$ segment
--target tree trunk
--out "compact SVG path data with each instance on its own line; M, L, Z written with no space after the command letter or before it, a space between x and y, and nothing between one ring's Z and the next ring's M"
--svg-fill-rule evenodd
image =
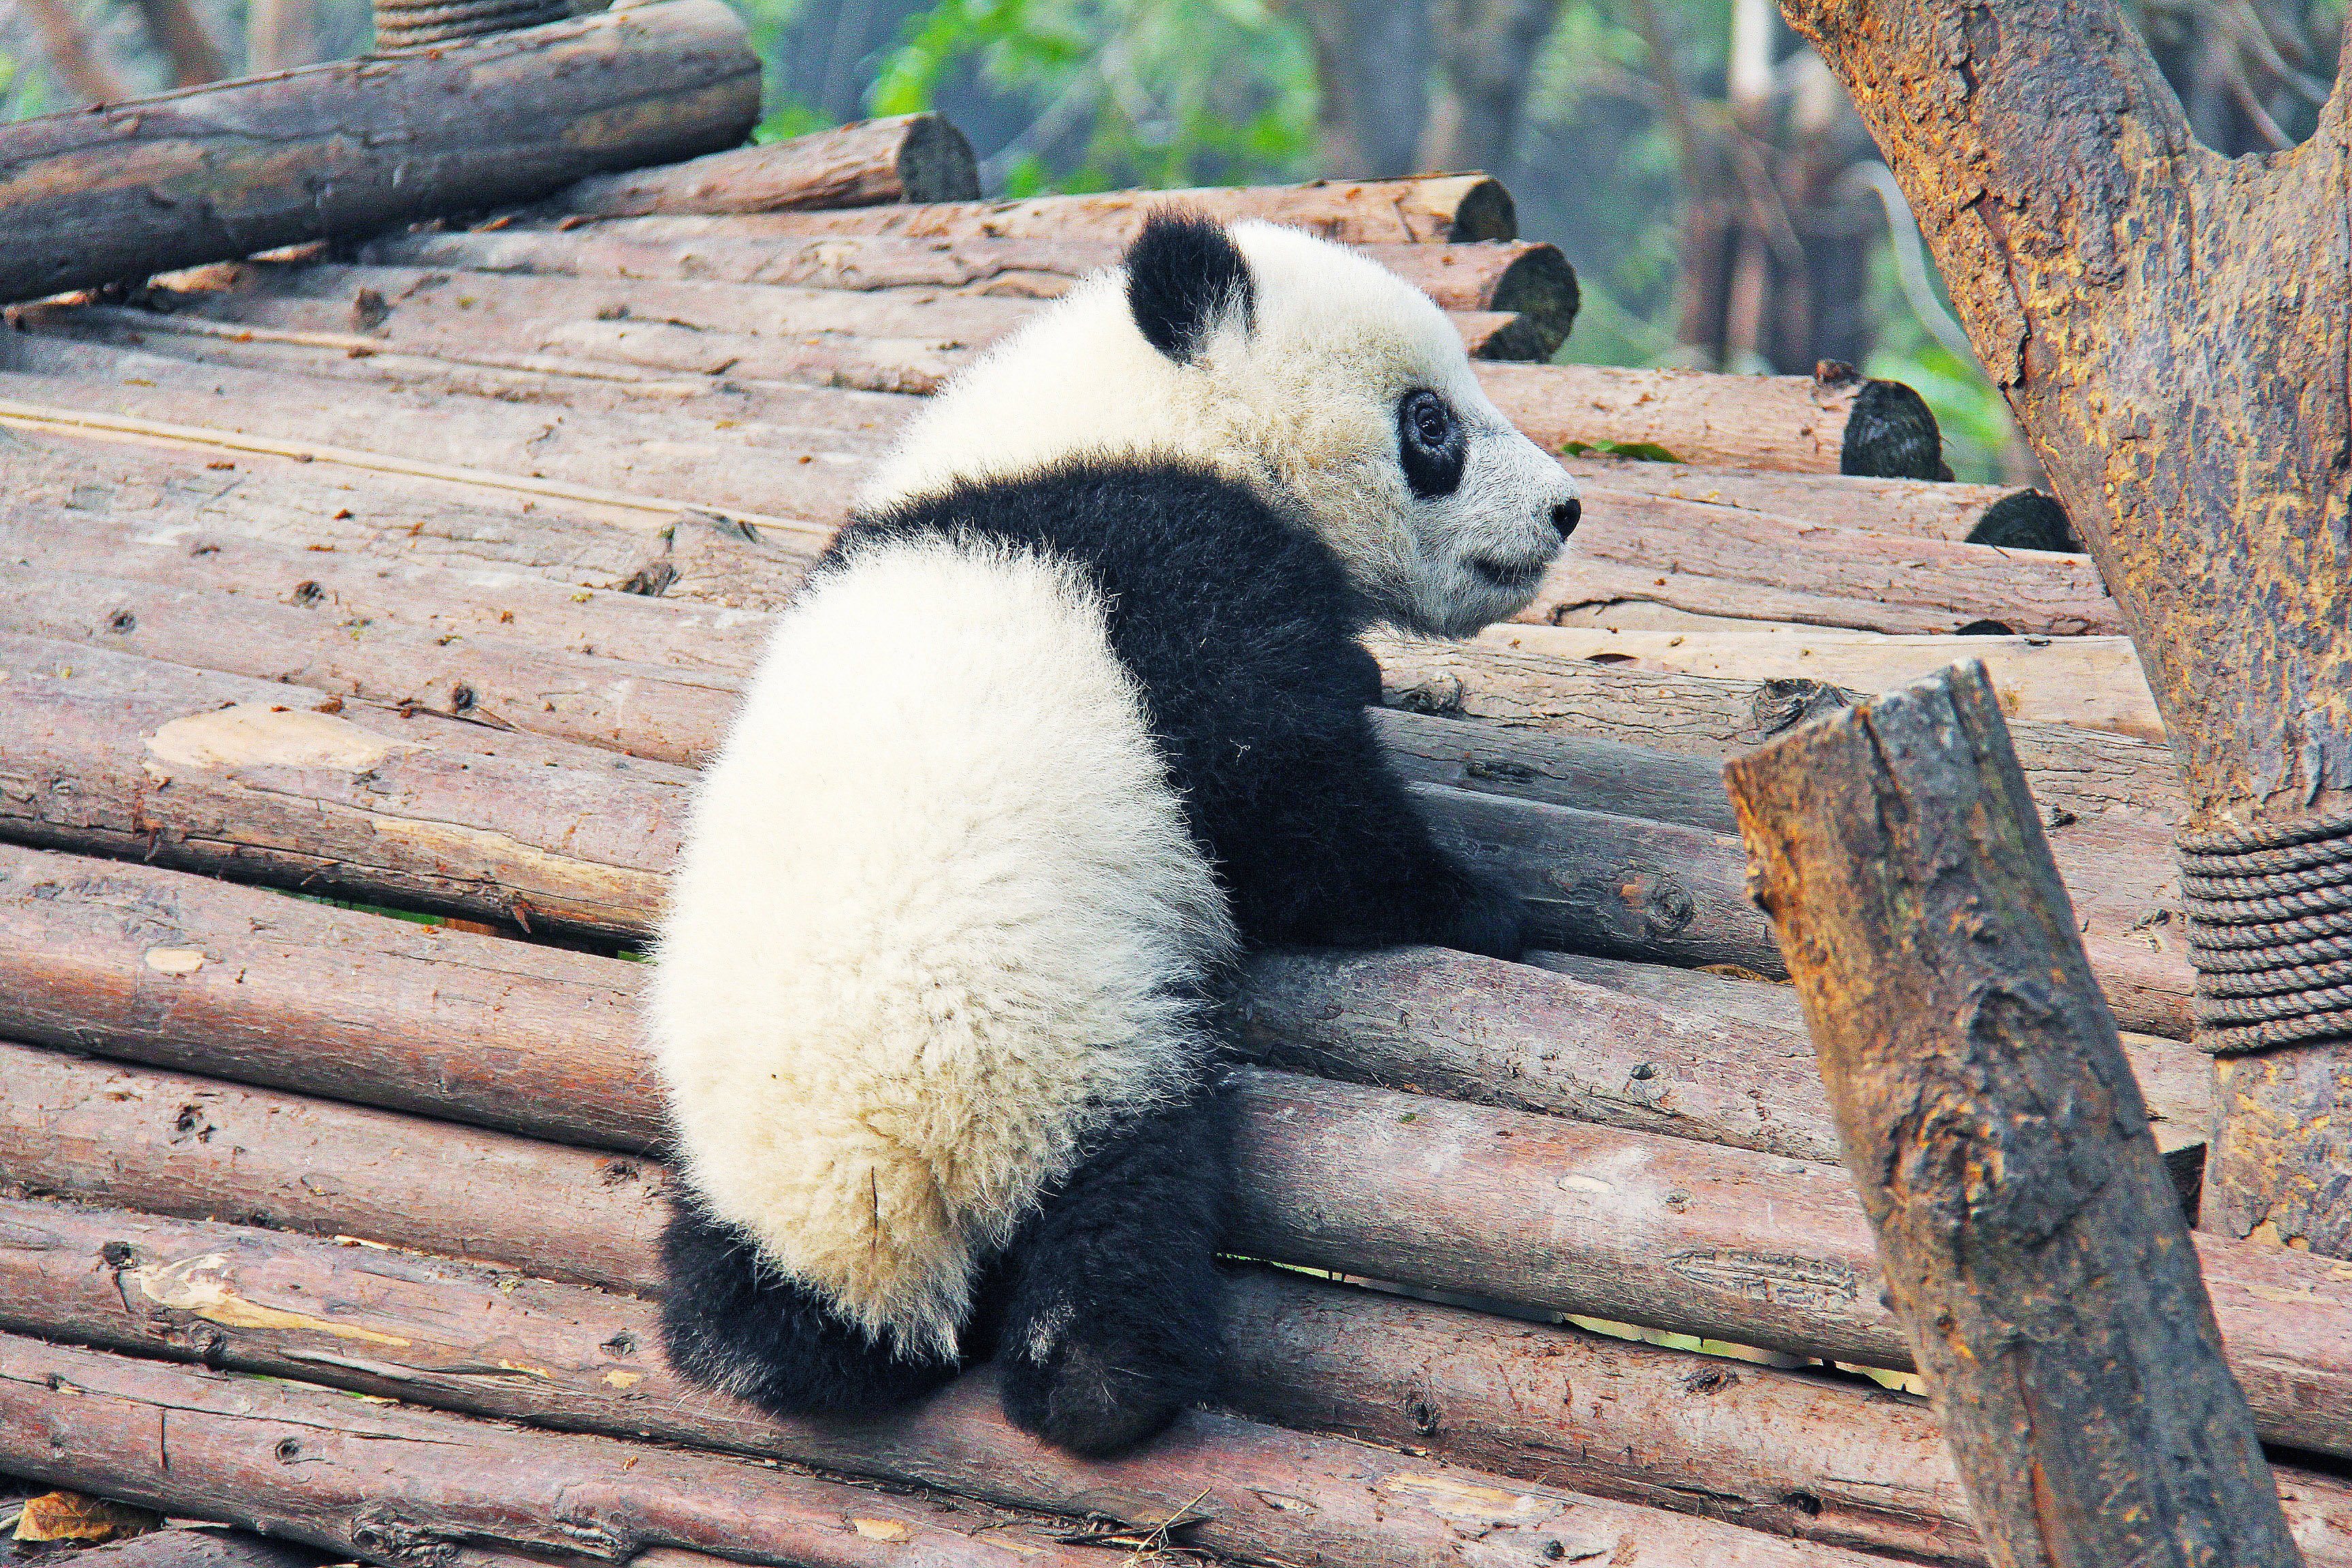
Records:
M228 74L226 61L188 0L138 0L140 9L153 42L172 62L173 84L180 87L192 87L219 79Z
M85 104L105 104L123 98L123 88L110 68L96 56L71 0L26 0L26 8L40 37L47 67L68 94Z
M1437 54L1439 89L1431 103L1415 156L1417 167L1425 170L1502 170L1508 167L1518 141L1527 95L1546 39L1559 13L1560 0L1431 0L1432 32Z
M1316 164L1326 176L1339 179L1392 178L1412 173L1420 132L1427 114L1427 86L1432 43L1426 0L1293 0L1285 7L1303 23L1313 39L1318 69L1319 142Z
M691 155L741 140L757 110L757 66L731 14L709 0L668 0L417 54L359 60L139 100L101 112L47 116L0 131L0 208L10 218L0 248L0 299L15 300L124 279L324 237L352 237L411 218L530 199L593 171Z
M1995 1563L2094 1568L2115 1564L2300 1564L2244 1399L2231 1377L2214 1316L2143 1101L2075 935L2073 917L1981 665L1969 664L1809 727L1727 765L1760 903L1781 938L1814 1039L1853 1183L1873 1226L1891 1296L1943 1422Z
M310 65L316 59L315 15L311 0L247 0L246 68L247 75L259 76Z
M2340 74L2310 142L2260 161L2230 161L2195 143L2180 106L2114 0L1993 0L1969 10L1930 0L1864 7L1826 0L1790 0L1789 14L1840 74L1903 183L1969 332L2128 617L2189 784L2190 816L2180 839L2200 972L2200 1040L2217 1053L2258 1053L2227 1066L2209 1215L2229 1231L2352 1257L2352 992L2345 985L2352 923L2352 71Z

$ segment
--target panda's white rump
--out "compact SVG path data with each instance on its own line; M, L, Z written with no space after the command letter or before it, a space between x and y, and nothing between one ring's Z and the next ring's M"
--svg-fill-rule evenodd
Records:
M704 780L664 930L648 1016L695 1190L714 1216L753 1236L764 1262L817 1288L852 1321L923 1352L950 1352L978 1259L1027 1214L1103 1118L1174 1089L1199 1059L1189 992L1234 944L1222 894L1184 826L1132 679L1109 648L1098 597L1067 564L996 545L931 537L866 547L813 580L780 622L729 742Z

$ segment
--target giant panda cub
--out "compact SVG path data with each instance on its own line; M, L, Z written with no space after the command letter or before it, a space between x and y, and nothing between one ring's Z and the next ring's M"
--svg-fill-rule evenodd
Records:
M1132 1445L1209 1390L1220 1333L1215 1266L1227 1157L1213 1069L1216 1007L1241 952L1264 944L1435 944L1515 957L1522 945L1517 902L1440 851L1382 757L1363 709L1378 698L1378 668L1357 638L1371 622L1458 637L1523 607L1580 513L1574 484L1483 396L1454 331L1428 299L1367 259L1289 228L1158 216L1117 269L1092 279L955 380L910 426L778 626L722 752L703 779L658 947L649 1014L687 1185L666 1233L665 1348L682 1375L782 1414L871 1410L919 1394L992 1352L1009 1419L1044 1439L1093 1456Z

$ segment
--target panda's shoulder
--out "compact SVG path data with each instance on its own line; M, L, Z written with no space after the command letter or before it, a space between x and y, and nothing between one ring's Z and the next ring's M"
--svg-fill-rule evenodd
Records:
M1013 477L971 480L855 519L833 547L835 557L860 544L929 534L1039 551L1073 562L1087 573L1124 615L1177 617L1208 615L1230 626L1235 619L1315 622L1351 635L1362 614L1343 568L1327 546L1255 490L1202 466L1184 463L1076 458Z

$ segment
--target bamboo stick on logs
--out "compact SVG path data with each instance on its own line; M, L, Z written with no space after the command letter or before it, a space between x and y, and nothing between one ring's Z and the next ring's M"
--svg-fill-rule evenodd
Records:
M1381 1090L1248 1070L1234 1080L1240 1126L1231 1251L1864 1364L1907 1366L1901 1331L1879 1300L1868 1227L1838 1172L1805 1162ZM79 1063L42 1050L0 1045L0 1174L27 1186L193 1218L215 1216L475 1257L583 1284L632 1291L652 1289L661 1172L647 1163L198 1079ZM2352 1289L2326 1263L2273 1247L2199 1238L2216 1311L2265 1438L2337 1454L2352 1449Z
M1937 1388L1937 1408L1995 1561L2022 1564L2300 1563L2246 1405L2231 1378L2210 1304L2134 1082L2079 944L2069 908L1981 665L1965 664L1733 761L1727 769L1761 902L1784 937L1848 1157L1915 1359Z
M1151 1446L1113 1465L1076 1461L1017 1436L1000 1417L988 1373L973 1373L920 1405L875 1420L778 1421L679 1384L655 1354L650 1307L643 1301L397 1253L368 1254L364 1275L350 1267L350 1248L236 1228L17 1204L0 1205L0 1223L24 1251L3 1261L15 1321L62 1327L84 1340L179 1358L196 1349L225 1364L533 1423L744 1451L1047 1511L1102 1515L1145 1528L1189 1511L1201 1521L1174 1538L1232 1561L1399 1567L1433 1561L1470 1531L1498 1563L1544 1564L1594 1542L1664 1563L1741 1563L1751 1568L1861 1568L1847 1553L1641 1507L1600 1500L1454 1466L1193 1411ZM481 1375L499 1361L533 1368L534 1376ZM291 1305L269 1317L216 1303ZM727 1462L689 1452L681 1460L717 1467ZM958 1505L985 1521L989 1508Z
M969 142L946 117L932 111L854 122L779 142L715 153L685 161L589 176L556 194L550 204L568 213L625 216L677 212L743 214L802 209L857 207L880 204L970 201L981 195L976 165Z
M1056 1542L1049 1530L987 1508L910 1500L803 1473L595 1436L542 1433L394 1404L362 1404L325 1390L0 1336L0 1467L57 1484L98 1490L170 1511L263 1526L336 1552L375 1561L413 1561L461 1542L622 1562L646 1547L682 1546L822 1568L879 1568L918 1558L999 1568L1083 1568L1099 1554Z
M17 123L0 136L0 203L12 219L0 251L0 299L17 300L225 258L318 237L352 235L438 213L532 199L592 172L708 153L742 140L758 110L758 68L730 12L709 0L665 0L409 55L344 62L123 103L99 114L56 115Z

